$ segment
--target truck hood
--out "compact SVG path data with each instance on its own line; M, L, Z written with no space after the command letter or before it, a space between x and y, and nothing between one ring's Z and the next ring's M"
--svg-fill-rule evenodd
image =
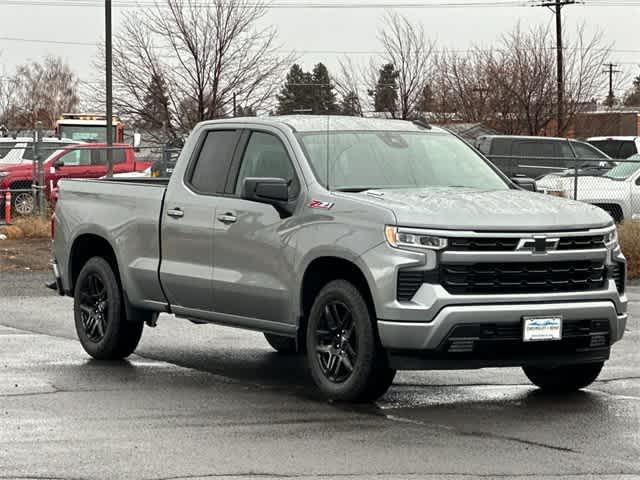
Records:
M357 195L366 195L367 200L390 208L396 216L398 225L438 229L490 231L561 231L604 227L612 223L610 216L601 209L584 203L546 195L518 190L498 190L486 191L463 188L431 188L427 189L407 189L371 190Z

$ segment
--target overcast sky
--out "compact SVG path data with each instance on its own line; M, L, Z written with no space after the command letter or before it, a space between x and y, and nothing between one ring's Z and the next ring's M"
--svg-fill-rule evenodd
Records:
M99 42L103 37L103 8L71 6L43 6L7 4L0 0L0 63L6 73L10 73L15 65L29 59L37 60L48 54L59 55L66 59L83 80L94 80L95 76L91 68L91 62L97 51L90 46L46 44L7 40L7 36L27 39L90 42ZM330 69L335 66L342 51L352 52L379 50L377 32L384 9L284 9L278 8L269 11L263 21L278 27L279 39L284 49L300 51L328 51L332 53L307 53L300 55L300 62L308 69L317 61L324 61ZM439 47L466 49L476 42L485 46L495 43L500 34L509 31L520 21L523 25L548 23L554 19L552 13L545 8L519 7L476 7L472 8L413 9L403 8L398 11L423 24L432 37L437 40ZM615 51L610 59L620 64L630 78L640 73L640 2L629 0L629 6L612 6L602 7L590 6L586 5L572 5L563 9L568 35L577 24L585 22L590 33L600 29L617 50L636 50L632 52ZM114 8L114 30L118 28L118 21L131 12L131 8ZM365 55L353 54L353 58L366 59Z

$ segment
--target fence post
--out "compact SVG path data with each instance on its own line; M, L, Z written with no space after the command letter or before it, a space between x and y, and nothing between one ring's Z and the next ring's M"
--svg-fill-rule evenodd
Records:
M574 167L574 200L577 200L578 192L578 162L576 159Z
M5 210L4 214L5 218L5 222L8 226L9 225L11 221L11 203L12 199L10 190L7 190L5 194Z
M35 156L35 163L37 164L36 173L36 183L37 197L33 199L37 201L38 208L40 216L43 220L46 219L45 179L45 174L43 164L44 160L42 150L42 139L43 123L39 120L36 124L36 137L34 142Z

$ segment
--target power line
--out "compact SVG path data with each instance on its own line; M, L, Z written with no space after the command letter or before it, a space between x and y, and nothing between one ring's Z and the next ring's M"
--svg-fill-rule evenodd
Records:
M14 37L0 36L0 41L61 45L96 47L100 45L98 42L87 42L39 39L32 38ZM306 49L298 51L293 50L294 53L307 54L324 54L347 55L382 55L386 53L384 50L321 50ZM456 49L440 48L442 49L434 49L433 52L438 53L450 52L453 53L468 53L476 51L486 52L493 51L497 52L506 50L501 48L478 48ZM616 53L640 54L640 49L596 49L596 51ZM283 53L290 53L292 50L279 49L278 52ZM557 47L548 47L548 49L556 50ZM563 47L564 51L572 47Z

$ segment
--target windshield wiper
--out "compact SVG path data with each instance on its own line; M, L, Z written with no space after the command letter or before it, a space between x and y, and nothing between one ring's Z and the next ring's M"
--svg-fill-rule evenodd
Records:
M379 189L381 187L344 187L340 188L337 188L333 189L334 191L350 193L359 193L364 191L371 190Z

